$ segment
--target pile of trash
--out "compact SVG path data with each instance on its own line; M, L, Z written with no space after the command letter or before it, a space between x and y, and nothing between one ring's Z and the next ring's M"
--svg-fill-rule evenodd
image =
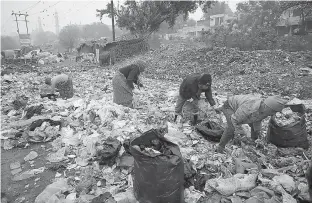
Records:
M37 61L41 65L47 64L58 63L62 62L65 60L66 56L64 56L60 53L56 54L56 55L51 53L53 52L42 51L41 49L36 49L38 50L33 50L23 56L19 57L22 59L33 59Z
M199 73L203 72L207 72L213 75L213 85L218 88L235 94L246 93L274 93L278 92L287 95L293 94L302 99L307 99L312 97L310 91L306 88L312 81L307 79L307 81L301 79L310 77L302 74L302 68L312 69L307 66L307 62L311 53L310 51L304 52L293 52L289 53L285 51L279 50L240 51L234 48L216 47L215 48L207 47L203 44L199 45L195 43L174 42L174 44L170 44L149 54L145 54L142 59L148 61L151 67L145 71L148 78L163 79L175 81L180 80L187 75L195 72Z
M280 112L276 113L275 118L276 123L280 126L285 126L296 122L300 120L301 118L301 117L298 112L293 112L289 107L284 109Z
M178 82L164 81L142 78L142 82L145 87L134 91L135 105L134 109L127 108L113 103L111 81L114 74L113 70L91 69L84 71L77 68L78 73L73 75L75 90L75 96L69 100L56 99L56 101L40 97L40 86L46 77L55 73L48 73L41 75L34 73L14 73L12 83L1 81L1 89L3 93L1 123L1 144L4 149L32 146L33 142L49 143L52 147L47 150L48 156L44 158L48 162L46 166L23 171L23 165L14 167L14 180L22 180L42 175L43 170L56 170L55 179L33 202L94 202L104 201L109 202L135 202L133 177L134 157L129 149L129 140L138 138L151 129L158 129L167 123L167 130L161 130L163 137L178 146L184 163L184 179L187 183L182 189L186 202L199 202L212 201L217 203L222 202L256 202L255 198L269 202L296 201L295 199L307 199L307 185L304 173L312 156L311 152L296 148L283 149L267 143L262 137L256 143L248 144L241 140L239 145L228 144L224 154L215 153L216 142L207 140L185 121L175 124L170 122L173 118L176 95L179 86ZM148 157L172 156L172 153L161 140L154 140L146 144L133 146L138 153L144 153ZM219 117L206 104L207 118L219 124ZM216 96L218 103L226 98L225 93L217 92L221 95ZM28 162L34 163L36 154L32 153L31 158L27 157ZM261 130L266 131L266 123ZM312 109L307 103L307 110ZM47 70L54 67L46 67ZM308 110L307 115L312 113Z
M61 123L56 122L51 121L53 120L46 120L48 121L43 120L38 120L39 122L41 121L42 124L34 129L33 131L28 131L29 141L30 142L47 142L51 140L56 138L57 134L58 136L60 132L60 125L56 125ZM34 128L36 126L32 126L34 125L33 123L30 127L30 128ZM55 125L52 125L53 124Z
M82 53L81 55L76 57L76 62L88 62L92 63L90 62L95 62L95 54L91 53Z
M165 143L158 139L153 139L149 145L143 145L137 146L139 145L135 145L132 147L139 151L148 156L149 156L153 157L161 154L168 155L172 155L172 153L169 148Z

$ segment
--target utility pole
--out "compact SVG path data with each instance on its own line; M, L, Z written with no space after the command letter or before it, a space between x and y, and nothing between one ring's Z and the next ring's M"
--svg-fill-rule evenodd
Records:
M13 11L12 10L12 15L15 15L15 19L17 26L17 32L19 36L20 46L21 44L22 50L23 55L24 53L26 49L23 48L31 45L30 35L28 29L28 23L27 18L29 15L28 16L27 12L23 14L24 13L16 13ZM27 33L25 34L21 34L19 29L19 25L18 21L24 21L26 24ZM18 20L18 17L22 17L20 16L24 16L24 20ZM25 59L25 65L26 63L26 57Z
M112 29L113 37L113 41L115 41L115 33L114 18L114 9L113 0L111 0L111 8L112 22Z
M12 15L15 15L15 19L17 20L15 20L17 24L17 31L19 35L19 30L18 21L23 21L26 23L27 35L28 33L28 26L27 22L30 22L26 20L28 19L27 18L29 15L28 16L27 11L25 14L18 12L20 13L14 13L16 12L12 11ZM21 17L19 16L23 16L26 18L24 20L18 20L17 17L17 16Z

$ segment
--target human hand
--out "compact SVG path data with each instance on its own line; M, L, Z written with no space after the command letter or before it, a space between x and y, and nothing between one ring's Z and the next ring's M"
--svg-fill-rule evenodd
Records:
M218 153L223 153L224 151L224 147L223 147L219 145L215 151Z
M139 90L137 89L133 89L133 93L136 94L140 93L139 92Z
M213 100L212 99L211 106L213 106L217 103Z

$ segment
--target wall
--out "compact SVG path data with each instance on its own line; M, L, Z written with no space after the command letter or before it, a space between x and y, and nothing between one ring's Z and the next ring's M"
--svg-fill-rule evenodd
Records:
M141 54L146 52L149 51L150 47L147 41L142 39L134 39L130 40L125 40L112 42L108 43L104 46L100 46L100 64L106 64L111 62L113 65L116 61L120 61L138 54Z

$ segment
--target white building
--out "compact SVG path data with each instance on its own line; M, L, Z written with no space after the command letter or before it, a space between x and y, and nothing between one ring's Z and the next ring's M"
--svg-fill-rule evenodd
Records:
M234 19L236 18L232 16L230 16L227 14L218 14L216 15L211 15L210 17L210 21L209 23L210 27L218 26L224 24L224 23L228 23Z

